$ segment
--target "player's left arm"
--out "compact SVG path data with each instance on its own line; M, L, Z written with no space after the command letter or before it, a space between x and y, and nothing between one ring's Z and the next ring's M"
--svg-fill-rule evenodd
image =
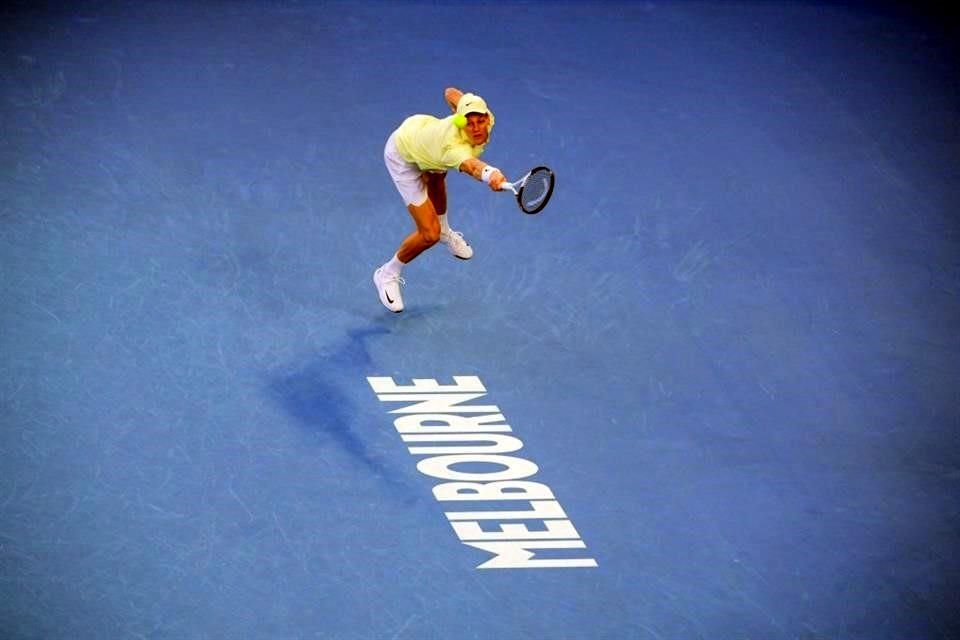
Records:
M454 87L449 87L445 89L444 96L446 101L453 112L456 112L457 106L460 99L463 95L462 91Z

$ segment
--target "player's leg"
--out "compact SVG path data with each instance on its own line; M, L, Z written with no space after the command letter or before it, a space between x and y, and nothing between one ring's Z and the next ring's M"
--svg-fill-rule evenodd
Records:
M375 270L373 278L381 303L391 311L399 312L405 309L399 288L404 282L401 276L403 267L423 251L436 242L439 235L439 221L430 222L431 218L435 219L436 215L429 200L422 174L416 166L406 162L400 155L395 143L395 132L387 141L384 151L384 159L386 167L397 189L414 219L418 229L402 242L400 248L391 259ZM431 233L435 238L430 241Z
M432 201L428 198L419 205L410 204L407 208L416 226L416 230L407 236L401 244L397 252L397 256L402 263L407 264L413 260L421 253L436 244L440 238L440 224L439 217Z
M421 253L436 244L440 237L440 223L433 204L428 197L418 205L411 204L407 207L417 229L404 239L393 258L375 271L374 279L382 304L392 311L399 312L404 308L399 286L404 283L401 274L403 267L414 259Z
M462 233L450 228L447 217L446 171L442 173L425 173L425 180L428 198L433 204L439 220L441 234L439 240L447 246L452 255L463 260L473 257L473 250L464 238Z
M428 198L433 204L436 212L441 217L445 215L447 211L446 172L427 172L423 174L424 181Z

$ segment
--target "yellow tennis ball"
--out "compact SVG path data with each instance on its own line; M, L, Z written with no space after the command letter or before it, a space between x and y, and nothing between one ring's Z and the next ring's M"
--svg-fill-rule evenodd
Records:
M453 118L453 122L457 128L461 128L465 127L467 123L467 119L465 115L461 114L455 114Z

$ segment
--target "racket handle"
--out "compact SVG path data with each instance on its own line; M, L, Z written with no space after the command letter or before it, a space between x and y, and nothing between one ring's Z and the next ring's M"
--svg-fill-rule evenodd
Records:
M501 190L507 190L511 191L514 195L518 195L518 191L514 183L509 182L505 182L501 184Z

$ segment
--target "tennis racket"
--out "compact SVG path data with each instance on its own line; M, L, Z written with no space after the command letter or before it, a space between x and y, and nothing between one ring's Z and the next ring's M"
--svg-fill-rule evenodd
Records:
M512 183L504 182L501 188L512 191L516 197L519 207L524 213L531 214L539 213L547 204L553 192L556 177L550 168L543 166L539 166L534 168L519 180Z

